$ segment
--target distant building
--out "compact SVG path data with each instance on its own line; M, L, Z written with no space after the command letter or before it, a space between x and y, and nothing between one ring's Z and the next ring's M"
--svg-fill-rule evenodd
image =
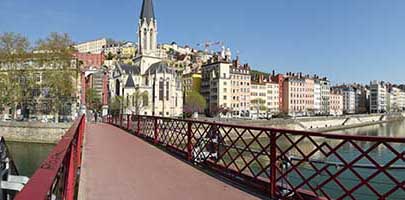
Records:
M370 90L363 86L364 87L357 88L356 97L356 101L357 103L358 102L358 106L357 106L356 107L356 113L369 113L370 111Z
M101 68L101 66L103 66L105 59L104 55L101 53L97 54L83 53L76 52L78 53L74 53L74 55L78 60L82 62L82 66L86 68L91 68L89 67L97 68Z
M292 115L298 113L303 115L306 111L306 97L305 99L306 94L305 79L299 76L297 76L293 75L284 79L283 90L283 113L287 113Z
M325 78L321 78L323 79L320 79L321 93L321 114L326 115L328 115L330 111L330 81Z
M314 79L310 78L309 76L305 76L305 92L304 96L305 102L305 113L308 115L314 114Z
M133 58L135 56L136 52L136 45L134 43L130 42L128 42L124 43L121 47L121 57L124 58Z
M405 108L405 93L402 89L395 87L391 86L388 90L389 90L387 94L387 111L392 112L396 112L403 111Z
M279 92L279 96L278 94L279 101L278 106L279 104L279 111L282 111L283 109L283 103L284 105L283 96L284 79L284 75L280 74L275 75L275 71L273 71L273 73L270 78L273 83L277 83L278 84Z
M116 43L108 44L108 43L104 46L103 47L103 51L104 55L108 57L110 55L117 57L121 57L122 52L122 48L120 43ZM134 56L133 54L132 56Z
M191 73L184 74L182 77L184 90L187 91L195 91L199 93L201 92L201 87L202 77L201 73L193 72L189 72Z
M372 81L370 84L370 112L373 113L382 113L387 111L387 87L385 82L381 81Z
M202 66L202 75L201 94L206 98L208 106L208 112L214 113L219 109L224 109L229 110L228 117L242 117L246 118L250 117L250 87L251 81L250 68L247 64L243 65L240 65L238 60L233 61L232 63L225 59L217 56L217 57L210 60L207 64Z
M314 82L314 107L313 105L314 113L316 114L320 114L321 112L321 88L320 81L319 79L315 79Z
M297 114L304 115L314 114L315 110L314 109L314 97L315 99L314 91L315 83L314 79L308 76L309 75L303 76L301 72L297 74L293 73L287 73L284 79L283 88L283 112L288 114L293 115Z
M267 90L267 95L266 93L267 99L266 103L268 110L268 112L271 114L277 114L280 112L279 105L279 85L278 83L268 82L267 84L266 82Z
M336 91L331 91L329 97L329 102L330 112L329 110L330 115L336 115L334 116L342 115L343 113L343 96L340 92Z
M104 39L95 40L81 43L77 44L74 47L79 51L77 52L81 53L99 54L103 52L104 48L107 44L107 39L103 38Z
M349 86L342 89L341 91L343 95L343 112L346 114L352 114L356 113L356 93L355 89Z
M278 83L274 83L270 80L265 78L264 75L259 75L258 79L253 79L251 83L251 98L250 96L251 102L251 118L266 118L271 117L271 115L279 113L279 97L278 99L279 92L279 88Z

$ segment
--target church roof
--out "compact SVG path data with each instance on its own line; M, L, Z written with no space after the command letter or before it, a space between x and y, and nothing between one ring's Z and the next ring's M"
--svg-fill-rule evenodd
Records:
M149 22L153 20L151 19L156 19L155 16L154 11L153 4L152 0L143 0L142 8L140 18L142 20L146 19L148 23Z
M120 68L127 74L131 74L133 75L140 74L140 67L135 65L121 64L120 63Z
M135 84L133 79L131 75L130 74L126 82L125 87L126 88L131 88L135 87Z
M146 74L162 73L173 74L175 73L175 70L170 68L166 62L157 62L159 63L152 64L149 68L145 73Z

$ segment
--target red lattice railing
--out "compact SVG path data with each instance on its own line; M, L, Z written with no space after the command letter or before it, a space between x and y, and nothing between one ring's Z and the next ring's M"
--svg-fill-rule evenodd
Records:
M165 148L194 163L267 194L272 198L287 199L403 199L405 195L405 138L372 137L286 130L269 128L233 125L220 123L146 116L108 116L104 121L128 130L139 136Z
M71 200L75 199L75 192L77 185L78 171L81 165L81 157L83 140L86 120L84 115L77 119L71 127L49 154L47 159L41 164L29 181L24 187L21 192L19 192L15 198L15 200L45 200L62 199Z

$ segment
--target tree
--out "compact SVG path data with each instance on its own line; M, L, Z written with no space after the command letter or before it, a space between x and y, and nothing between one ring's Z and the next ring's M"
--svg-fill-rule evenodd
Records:
M9 56L15 55L19 55L24 54L29 50L30 46L29 40L25 37L18 33L6 32L7 33L0 34L0 56L11 57Z
M51 111L55 116L57 122L59 113L65 108L67 104L71 104L73 100L75 88L75 82L78 78L78 70L77 65L74 65L73 58L73 51L74 53L73 43L68 34L51 33L46 39L38 40L36 49L40 52L38 55L39 59L52 64L52 68L45 71L43 75L43 87L47 89L47 95L49 98L49 103Z
M38 40L37 44L35 49L41 52L48 53L63 54L69 58L71 58L72 57L72 53L76 51L74 48L74 43L71 39L69 35L66 33L60 33L52 32L47 38Z
M259 117L260 113L260 111L266 111L267 109L266 105L266 101L260 98L256 98L256 99L251 100L252 109L253 107L256 111L257 117Z
M94 111L95 112L99 112L101 109L102 104L101 102L101 98L100 96L95 89L91 88L90 88L86 90L86 103L87 108Z
M64 106L65 105L70 103L73 101L74 89L74 82L75 72L67 70L49 70L43 73L43 87L46 88L47 96L49 100L50 111L55 115L55 119L57 119L59 114Z
M113 60L115 56L110 52L109 51L106 57L106 60Z
M121 113L124 108L125 110L126 103L123 101L125 101L122 96L117 96L113 98L112 98L109 103L109 108L111 116L112 115L117 115Z
M202 113L205 109L207 105L206 100L199 92L193 91L188 91L190 92L186 92L186 96L185 100L184 111L188 116L188 117L192 115L194 113L199 112L197 113Z
M31 82L32 78L32 71L29 66L25 66L21 67L14 63L23 61L28 55L28 51L30 48L30 44L27 38L19 34L13 33L4 33L0 35L0 71L1 75L0 82L0 89L1 93L0 102L0 110L3 111L7 107L13 108L14 114L17 109L17 106L21 106L21 102L26 102L28 96L30 96L30 89L34 86Z
M141 92L138 88L135 92L135 93L128 97L129 99L129 101L127 101L128 106L132 111L134 113L137 115L139 115L142 111L142 110L148 106L149 100L148 98L149 96L147 91Z

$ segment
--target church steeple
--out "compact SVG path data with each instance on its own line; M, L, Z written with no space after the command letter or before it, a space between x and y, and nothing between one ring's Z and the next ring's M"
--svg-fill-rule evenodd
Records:
M144 0L142 6L142 8L140 18L142 20L147 20L149 22L154 20L155 18L156 20L154 12L153 4L152 0Z
M142 8L140 16L140 18L138 26L138 55L149 55L154 53L157 48L157 22L155 16L153 5L153 1L151 0L143 0Z

